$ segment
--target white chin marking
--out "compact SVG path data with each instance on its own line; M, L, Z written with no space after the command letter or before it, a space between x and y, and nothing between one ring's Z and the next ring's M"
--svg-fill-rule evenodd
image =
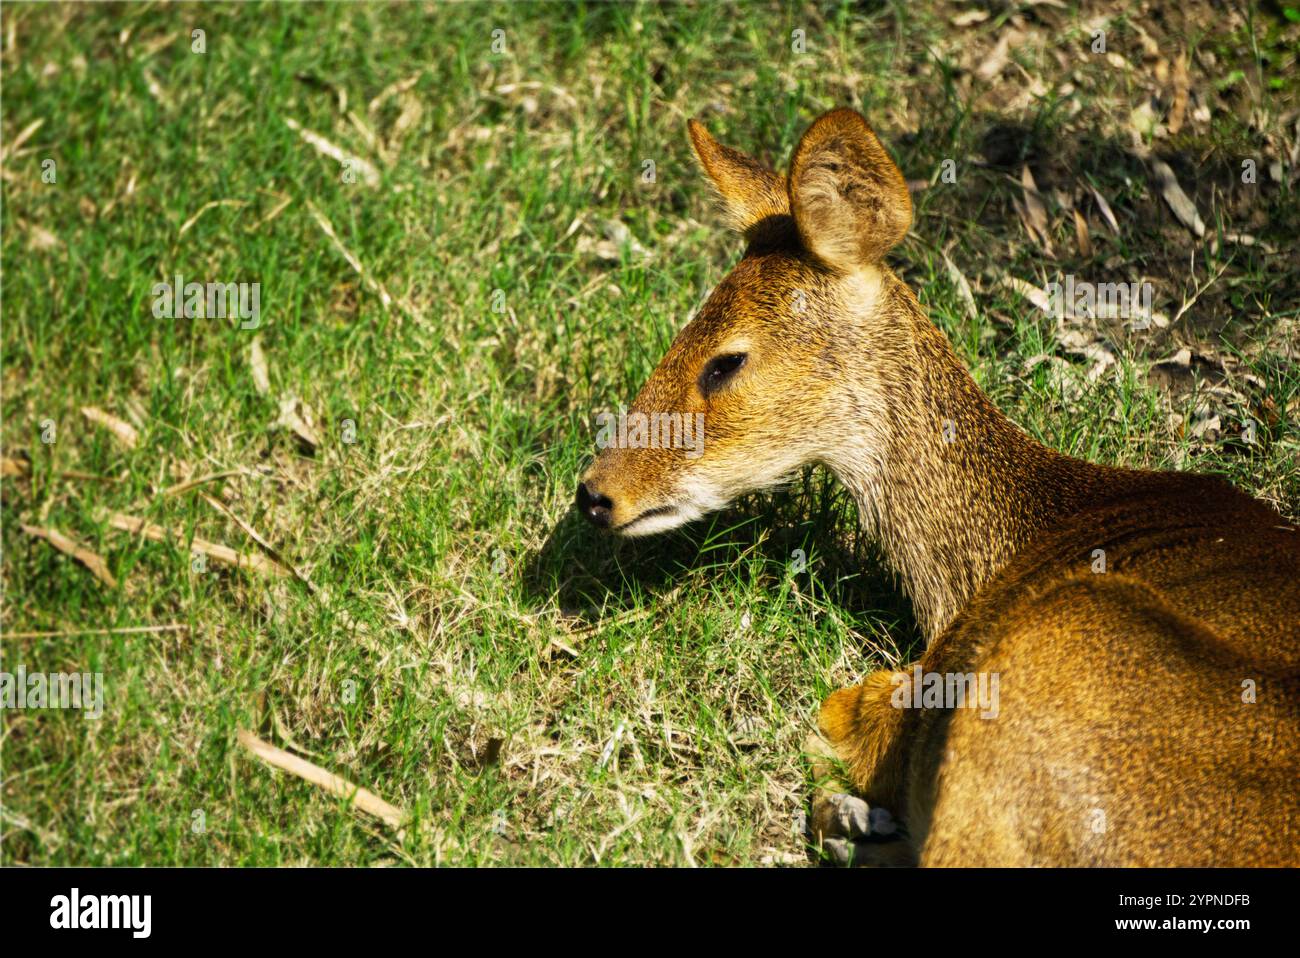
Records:
M653 509L648 511L654 513L634 520L615 530L619 534L630 537L636 537L655 534L679 527L706 514L723 508L729 501L707 484L700 482L686 483L680 490L681 496L676 502L667 504L662 512Z
M620 535L631 537L647 536L682 526L698 515L698 513L688 513L679 508L674 508L669 512L659 513L634 520L617 530Z

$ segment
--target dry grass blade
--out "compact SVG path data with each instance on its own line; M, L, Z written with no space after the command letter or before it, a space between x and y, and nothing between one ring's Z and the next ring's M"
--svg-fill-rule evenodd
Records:
M201 497L210 505L229 518L239 526L258 546L264 550L270 559L288 571L296 578L307 586L310 591L317 592L316 587L305 575L298 570L274 547L249 524L218 499L205 493L200 493Z
M45 120L41 118L33 121L15 136L12 142L0 146L0 163L17 152L30 137L44 124Z
M122 420L96 407L82 407L81 412L86 419L106 428L126 447L132 449L138 444L138 432L134 427Z
M391 309L395 302L403 314L420 324L424 324L425 320L421 312L405 301L395 300L383 284L371 276L359 260L339 239L330 220L312 203L308 201L308 209L322 230L353 269L361 278L364 284L378 296L386 309ZM441 369L441 361L431 357L435 363Z
M293 575L287 568L259 554L253 553L241 553L229 547L195 537L189 542L191 551L203 554L219 562L233 567L252 570L264 574L286 578ZM182 529L171 530L132 516L119 513L110 516L109 525L117 530L140 535L157 542L184 541L185 535Z
M179 495L201 485L243 474L241 470L230 470L221 472L209 474L182 482L164 489L159 495L164 498Z
M171 98L158 81L150 70L146 68L143 73L147 91L164 110L170 111L173 105Z
M281 196L279 200L271 210L257 222L248 227L246 231L250 233L255 232L268 223L272 221L277 217L293 202L293 198L288 196Z
M1277 249L1273 244L1262 241L1252 234L1236 231L1226 231L1221 234L1215 235L1211 241L1211 251L1216 257L1221 249L1220 238L1224 242L1249 247L1256 247L1270 255L1276 255Z
M270 389L269 373L265 356L261 346L260 334L253 338L250 348L249 362L253 381L256 391L262 395L266 395Z
M394 82L388 86L369 102L367 109L368 113L373 114L389 99L404 93L411 89L420 79L425 74L422 70L402 80Z
M247 204L243 201L232 199L208 201L201 208L182 224L178 233L178 237L182 236L210 209L226 206L242 207Z
M1197 302L1203 293L1219 280L1228 266L1228 262L1224 262L1213 276L1208 278L1204 284L1199 284L1190 297L1185 300L1173 319L1175 323Z
M401 106L401 111L391 127L387 136L388 150L391 153L408 133L416 128L423 114L423 108L419 99L414 94L402 96L399 102Z
M369 124L354 112L349 110L345 114L365 142L369 149L383 157L383 145Z
M330 221L312 203L308 202L308 209L322 230L340 253L367 286L378 295L382 303L386 309L392 306L393 298L384 286L372 277L353 253L343 245Z
M500 85L495 88L496 94L508 97L515 97L523 94L547 92L553 96L571 110L579 109L579 103L569 91L560 86L552 84L547 84L537 81L523 81Z
M149 634L178 631L190 631L190 626L178 622L164 625L97 629L76 629L37 631L0 634L0 639L22 639L101 635L130 634Z
M105 560L97 554L74 540L51 528L42 528L21 524L20 529L28 535L45 540L58 550L82 563L93 575L110 588L116 588L117 580L109 571Z
M0 824L7 824L13 827L7 831L10 841L14 841L16 831L25 831L35 835L52 848L57 849L63 842L63 838L58 833L49 831L39 826L26 817L10 809L0 806Z
M124 481L128 473L124 470L123 475L117 476L104 476L77 470L68 470L56 474L61 478L83 481L114 483L120 483Z
M349 153L315 132L305 128L291 118L285 118L284 122L306 142L320 153L342 164L349 165L359 173L362 180L367 186L376 187L380 182L380 174L374 165L360 156Z
M379 819L389 826L400 830L406 821L406 813L366 789L352 783L306 760L260 740L250 731L240 729L237 736L240 745L267 764L292 774L338 797L346 800L355 807Z

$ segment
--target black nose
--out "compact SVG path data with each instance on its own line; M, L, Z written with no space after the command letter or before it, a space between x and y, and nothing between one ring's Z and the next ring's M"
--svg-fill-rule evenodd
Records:
M608 528L611 522L613 503L608 497L588 489L585 483L580 482L577 492L576 501L577 508L586 519L594 525L600 528Z

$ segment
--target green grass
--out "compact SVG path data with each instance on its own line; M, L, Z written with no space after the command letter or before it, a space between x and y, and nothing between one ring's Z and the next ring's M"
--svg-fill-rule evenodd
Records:
M690 159L684 119L700 114L720 138L783 167L799 134L822 109L853 104L871 116L910 179L924 180L912 236L892 257L986 390L1018 423L1050 445L1097 461L1221 472L1294 518L1300 515L1294 187L1234 188L1239 158L1280 149L1234 113L1160 143L1212 229L1249 231L1280 253L1226 243L1216 256L1175 224L1127 147L1123 127L1146 82L1084 55L1083 15L1038 7L1039 29L1069 47L1071 79L1049 49L1016 48L1013 59L1048 89L1032 97L1015 66L986 89L968 77L999 18L961 32L949 20L965 6L420 4L3 6L3 139L44 121L3 167L3 445L7 458L30 458L30 474L3 482L3 667L104 673L108 699L102 720L56 711L3 712L0 860L10 864L761 864L805 861L797 822L808 784L798 749L822 696L917 647L911 612L855 526L853 506L821 471L664 539L616 544L582 528L568 505L593 443L593 414L628 402L696 303L739 255ZM1109 337L1119 361L1095 381L1057 341L1054 324L997 282L1068 274L1151 278L1168 314L1225 267L1171 329ZM1218 68L1200 83L1241 71L1228 94L1259 110L1270 136L1297 102L1293 51L1297 28L1266 12L1247 27L1222 17L1161 34L1169 49L1214 50ZM1124 227L1113 237L1089 206L1094 255L1077 252L1070 214L1053 206L1059 260L1045 264L1010 209L1024 160L1045 190L1086 179L1107 195ZM413 816L402 835L250 757L234 740L240 727L371 789ZM152 286L179 273L189 281L260 282L261 328L215 319L154 319ZM315 584L190 563L192 535L254 553L258 546L199 492L217 496ZM120 584L111 589L18 524L50 525L102 554ZM376 166L380 183L352 182L285 123L290 119ZM1182 344L1229 361L1227 377L1151 375ZM276 422L287 395L311 409L323 443L308 456ZM136 425L141 439L129 451L79 411L96 405ZM162 544L110 529L116 511L185 532ZM1197 439L1181 426L1203 400L1222 413L1222 436ZM13 638L15 634L172 624L185 631ZM326 235L312 207L393 301L387 308ZM269 363L270 392L256 390L248 357L256 335ZM944 253L974 286L979 318L968 317ZM238 474L177 496L159 492L185 480L228 470ZM1141 64L1141 46L1120 17L1111 44ZM612 251L596 255L610 221L626 227ZM1239 441L1244 417L1259 419L1259 443ZM958 158L957 184L937 180L940 162ZM808 53L790 52L791 30L806 30ZM191 29L206 30L206 53L190 52ZM55 160L56 183L41 182L42 160Z

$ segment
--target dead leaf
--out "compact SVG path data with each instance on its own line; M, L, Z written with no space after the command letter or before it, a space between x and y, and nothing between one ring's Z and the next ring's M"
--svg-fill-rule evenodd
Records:
M323 444L315 428L312 414L309 407L295 396L289 395L280 400L279 417L274 426L287 429L297 438L307 454L314 454Z
M1093 248L1086 219L1082 215L1076 207L1073 211L1076 235L1076 242L1081 255L1088 258L1093 257Z
M134 427L122 420L96 407L82 407L81 411L84 417L90 421L106 428L127 448L135 448L138 441L138 432Z
M1024 197L1024 207L1029 231L1047 255L1054 258L1054 250L1050 236L1050 226L1047 211L1029 166L1025 164L1022 168L1021 184Z
M1052 312L1050 302L1047 292L1043 289L1016 277L1003 277L1000 281L1001 285L1018 293L1044 312L1048 313Z
M1048 380L1052 388L1058 392L1066 401L1073 402L1082 396L1085 390L1084 384L1072 365L1062 357L1048 354L1038 354L1024 362L1024 373L1030 373L1040 365L1047 364L1049 372Z
M1145 100L1130 112L1128 119L1129 126L1139 142L1143 141L1166 132L1159 122L1159 116L1149 100Z
M249 364L255 389L261 395L266 395L270 389L269 375L266 360L261 346L260 334L254 337L250 346Z
M1116 358L1112 349L1092 331L1078 328L1063 328L1058 330L1058 340L1067 353L1084 357L1094 363L1087 372L1086 377L1090 382L1095 381L1112 365L1116 363Z
M973 9L958 14L951 19L951 22L954 27L963 28L978 24L988 19L990 15L989 11L981 9Z
M1206 228L1193 203L1180 186L1171 168L1161 160L1153 156L1150 160L1155 177L1157 188L1180 222L1198 237L1204 237Z
M973 320L978 318L978 309L969 282L945 251L943 257L949 277L953 283L963 304L967 318Z
M618 220L610 219L600 219L599 223L606 238L620 248L627 248L634 256L645 257L649 255L649 251L638 241L626 224Z
M1017 31L1010 29L1003 31L994 48L974 72L976 77L983 82L990 82L998 76L1008 63L1008 51L1013 38L1019 36Z
M1100 192L1090 185L1086 186L1094 198L1103 217L1117 237L1120 233L1119 224L1107 200Z
M28 247L36 251L47 251L58 247L61 242L57 236L50 231L35 223L27 222L25 225L29 234Z
M85 566L93 575L110 588L117 588L117 580L110 572L104 559L83 545L51 528L40 528L22 524L20 529L28 535L46 540L59 551L74 558Z
M1261 241L1252 234L1234 231L1224 231L1221 239L1226 242L1249 247L1257 246L1265 252L1271 255L1276 253L1276 248L1271 244ZM1211 241L1211 250L1217 255L1220 248L1220 238L1217 234Z
M604 236L599 239L589 236L580 236L574 249L581 255L592 255L599 259L611 262L623 262L625 250L630 257L641 259L649 258L650 253L635 237L627 225L617 220L609 219L600 219L596 221Z
M1203 416L1193 421L1188 431L1193 438L1206 441L1215 441L1222 430L1221 417L1217 414Z
M581 256L591 256L609 262L617 262L621 260L620 250L617 245L607 240L599 240L589 236L581 236L578 240L574 250Z
M1175 61L1172 78L1173 86L1173 98L1167 126L1168 131L1171 136L1179 132L1184 122L1189 93L1189 79L1187 71L1187 57L1185 51L1180 53Z
M9 477L23 476L30 473L30 462L24 459L5 457L0 460L0 476Z

